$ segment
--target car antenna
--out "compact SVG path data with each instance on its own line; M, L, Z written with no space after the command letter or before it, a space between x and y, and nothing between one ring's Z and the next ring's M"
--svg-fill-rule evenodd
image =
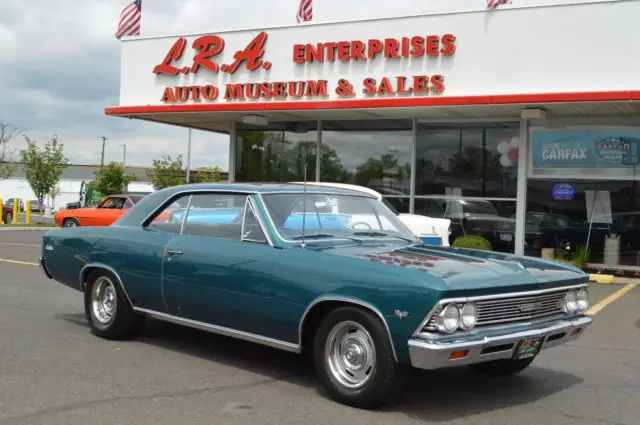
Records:
M307 170L306 157L306 153L307 152L303 151L304 174L303 191L303 206L302 229L302 237L301 248L304 249L306 245L305 244L305 237L306 215L306 203L307 181Z

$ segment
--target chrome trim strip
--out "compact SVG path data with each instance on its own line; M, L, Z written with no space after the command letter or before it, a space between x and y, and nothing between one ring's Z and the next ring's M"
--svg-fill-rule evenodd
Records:
M299 337L299 345L302 349L303 340L302 339L303 328L306 317L309 312L314 306L323 302L336 301L348 303L363 307L375 313L381 320L386 330L393 354L394 360L398 361L396 351L387 322L382 313L374 306L366 302L352 298L340 296L322 296L313 300L306 308L299 322L299 327L298 331Z
M300 353L300 348L299 344L295 344L259 335L224 327L184 318L148 309L133 307L134 311L157 319L205 331L216 334L222 335L256 343L291 352Z
M181 221L179 235L183 235L185 224L186 223L192 201L193 195L191 194L188 199L187 204L185 207L184 213Z
M526 296L545 294L546 293L559 292L567 290L588 287L588 283L566 286L552 288L541 290L499 294L481 296L449 298L438 301L429 312L425 318L411 336L417 337L429 321L437 309L444 304L453 303L464 303L470 301L480 301L496 299L505 299ZM459 335L456 333L452 334L444 334L441 336ZM482 328L486 330L490 328Z
M123 282L121 278L114 268L111 267L102 263L88 263L81 269L80 276L80 289L83 293L85 289L84 285L85 271L89 268L97 268L109 271L116 277L117 282L124 293L131 306L135 309L135 307L124 286Z

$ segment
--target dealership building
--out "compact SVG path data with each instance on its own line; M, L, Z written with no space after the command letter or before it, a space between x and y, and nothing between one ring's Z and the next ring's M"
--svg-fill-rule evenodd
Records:
M453 236L476 233L490 240L495 250L581 261L581 246L590 246L589 264L640 272L640 200L637 174L640 146L640 32L636 31L640 1L590 1L553 5L511 6L496 10L461 10L381 19L127 39L122 44L120 103L106 108L106 114L230 134L229 181L297 181L312 180L354 183L380 191L399 211L451 219Z

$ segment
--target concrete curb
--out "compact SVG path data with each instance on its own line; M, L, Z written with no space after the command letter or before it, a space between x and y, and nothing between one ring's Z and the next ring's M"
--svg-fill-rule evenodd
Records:
M57 228L55 227L0 227L0 232L5 231L46 231L51 230Z
M610 284L614 283L615 279L614 275L604 274L589 274L589 281L601 284Z

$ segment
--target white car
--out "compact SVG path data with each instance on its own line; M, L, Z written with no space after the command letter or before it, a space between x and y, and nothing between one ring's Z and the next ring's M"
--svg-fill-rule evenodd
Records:
M450 246L449 241L451 219L437 218L414 214L406 214L397 212L391 203L378 192L372 189L366 187L355 185L342 183L322 182L316 182L314 181L305 183L308 185L333 187L349 189L362 192L373 195L386 206L396 213L398 217L409 229L415 235L428 244L433 244L447 247ZM296 184L305 184L302 182L293 182Z

